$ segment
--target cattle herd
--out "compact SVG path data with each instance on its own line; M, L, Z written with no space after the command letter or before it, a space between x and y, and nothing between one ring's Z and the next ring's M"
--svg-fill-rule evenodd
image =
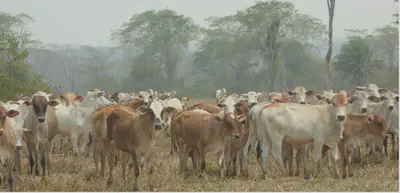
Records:
M220 177L236 175L236 159L239 158L239 171L244 178L248 178L249 153L254 151L264 177L268 170L268 157L271 152L278 168L284 176L300 176L300 165L303 161L303 174L305 179L314 178L318 172L321 160L326 156L329 168L333 167L333 178L344 178L353 176L351 162L363 159L370 159L376 156L398 158L395 142L398 138L399 100L398 89L379 88L375 83L362 86L358 86L351 90L331 91L324 90L319 93L301 86L284 93L273 92L269 93L251 91L240 95L236 93L228 94L225 88L217 90L215 94L215 104L201 103L194 103L191 97L181 96L174 91L161 93L150 89L136 93L109 93L95 89L88 91L85 97L71 92L60 94L51 94L40 91L28 96L23 96L17 101L0 102L0 161L3 168L0 181L5 182L4 175L8 176L7 180L11 191L13 190L13 171L21 171L21 159L29 159L29 174L39 175L44 179L51 174L51 155L58 141L62 150L67 154L69 150L64 144L72 145L72 151L78 164L85 157L92 154L95 165L95 175L105 175L105 165L109 163L109 168L107 184L113 184L113 169L118 159L122 164L122 179L126 177L126 169L128 165L134 170L134 180L133 189L138 191L138 178L142 169L148 173L148 188L153 192L155 184L153 174L157 169L151 161L158 157L152 150L156 141L157 134L164 133L171 139L170 154L179 157L179 173L184 173L187 169L187 159L191 158L194 174L202 176L206 168L205 155L211 153L216 154ZM369 158L365 157L360 148L367 148ZM294 151L296 166L295 172L292 167ZM392 152L388 153L388 140L392 145ZM22 156L21 150L28 151L28 157ZM338 168L338 160L342 160L342 167Z

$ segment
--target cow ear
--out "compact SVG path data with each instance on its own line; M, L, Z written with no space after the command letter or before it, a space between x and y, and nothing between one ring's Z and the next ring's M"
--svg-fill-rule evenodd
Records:
M389 90L385 88L379 88L378 91L380 94L388 92Z
M329 104L331 104L333 101L329 99L325 99L325 101Z
M371 123L374 119L374 117L370 116L368 118L368 122Z
M220 103L216 105L219 107L222 108L226 105L224 104L222 104Z
M246 123L247 122L247 118L243 115L239 115L237 118L240 123Z
M7 112L7 117L12 118L20 114L19 113L19 112L15 110L12 109Z
M80 101L84 99L83 98L81 95L77 95L75 98L76 101Z
M177 111L175 108L171 107L167 107L163 110L167 113L176 113Z
M396 95L395 98L396 101L399 102L399 95Z
M324 99L321 95L317 94L316 96L317 100L323 100Z
M225 116L226 115L218 115L214 117L216 120L220 121L224 120Z
M52 100L48 102L48 106L49 105L53 107L58 105L59 104L56 100Z
M355 88L356 90L365 91L367 90L367 87L361 86L356 86Z
M33 104L29 101L25 101L22 103L28 106L32 105Z
M356 99L355 97L351 97L348 101L348 103L352 104Z
M60 98L65 100L66 99L63 95L59 95Z
M313 90L309 90L304 94L309 95L313 95L315 92Z

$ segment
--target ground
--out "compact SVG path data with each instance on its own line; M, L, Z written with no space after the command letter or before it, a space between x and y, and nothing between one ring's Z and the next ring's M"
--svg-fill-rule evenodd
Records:
M156 146L154 150L156 184L155 188L159 191L223 191L227 192L232 191L303 191L350 191L354 192L359 191L381 192L392 191L390 192L399 191L398 170L399 162L385 158L380 164L367 158L355 165L355 176L349 179L333 179L324 163L323 170L316 179L305 181L302 177L283 177L270 155L268 177L265 179L260 178L262 173L253 153L250 157L250 176L247 181L239 177L227 179L222 179L217 176L217 170L216 156L211 154L207 156L206 165L207 177L199 178L193 175L186 177L178 175L178 157L176 154L172 156L169 155L170 147L170 139L166 137L164 133L160 133L156 139ZM23 164L22 175L16 174L16 179L14 187L14 191L111 191L132 191L133 185L133 173L128 173L128 180L124 183L121 179L121 171L120 162L114 172L114 182L111 186L107 187L106 178L95 178L94 173L94 164L91 156L87 158L83 168L75 169L75 158L71 155L65 158L63 154L52 154L52 174L48 178L46 182L41 180L41 177L28 175L27 171L28 165L26 158ZM146 171L139 178L139 189L142 191L149 191L146 179ZM8 187L7 183L3 183L0 187L2 191L8 191ZM200 100L203 102L213 102L213 100ZM188 161L189 168L191 168L191 161ZM108 171L108 165L106 168L106 176Z

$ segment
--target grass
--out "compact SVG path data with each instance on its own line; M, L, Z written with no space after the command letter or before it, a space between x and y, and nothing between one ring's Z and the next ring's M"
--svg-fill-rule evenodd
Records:
M269 191L355 191L384 192L388 191L399 192L398 175L398 161L390 160L385 157L383 162L379 163L372 161L367 157L358 164L354 164L354 177L347 179L333 179L324 163L323 170L316 179L305 181L302 177L283 177L270 155L268 177L265 179L260 178L262 173L253 153L250 157L250 176L247 181L239 177L224 179L217 177L217 170L216 156L212 154L207 155L206 168L208 176L204 178L199 178L193 175L186 177L178 175L178 157L176 154L172 156L169 155L170 145L170 139L165 136L163 132L156 137L156 145L154 149L155 177L156 181L155 188L159 191ZM27 175L28 162L25 156L23 164L22 175L16 174L16 179L14 187L15 191L110 191L114 192L119 191L132 191L133 185L133 174L129 169L127 173L128 179L125 183L121 180L121 171L120 162L114 172L114 182L111 186L107 187L106 182L106 178L96 178L94 175L94 164L91 156L86 159L84 167L76 169L73 155L65 158L63 154L52 154L52 174L48 178L46 182L42 181L40 177ZM139 177L139 189L142 191L149 191L147 184L146 170ZM2 191L7 191L8 187L7 183L3 183L0 187ZM196 100L203 102L214 102L207 100ZM108 165L106 168L106 177L108 172ZM188 161L189 169L192 162Z

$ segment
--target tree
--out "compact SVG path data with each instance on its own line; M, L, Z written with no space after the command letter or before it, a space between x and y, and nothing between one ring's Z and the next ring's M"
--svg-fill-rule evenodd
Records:
M181 53L187 49L190 42L195 39L198 33L198 26L196 26L191 18L180 15L171 10L166 9L161 11L150 10L133 16L128 22L123 24L120 28L113 33L112 39L118 42L121 46L130 45L134 45L135 47L134 59L133 59L135 71L131 71L131 76L138 80L142 80L147 77L152 77L153 81L165 75L170 86L172 88L175 81L176 66L181 56ZM164 73L156 72L163 68Z
M328 90L331 89L332 85L332 74L331 59L332 55L333 37L333 22L335 6L335 0L327 0L328 11L329 15L329 19L328 36L329 40L328 41L328 50L326 56L327 75L327 88Z
M367 76L371 75L375 75L376 71L382 68L381 60L375 60L373 57L373 53L366 42L363 38L359 36L350 37L349 41L341 47L340 52L335 59L335 64L336 70L344 75L344 77L353 77L354 84L361 85L365 85L367 82Z

